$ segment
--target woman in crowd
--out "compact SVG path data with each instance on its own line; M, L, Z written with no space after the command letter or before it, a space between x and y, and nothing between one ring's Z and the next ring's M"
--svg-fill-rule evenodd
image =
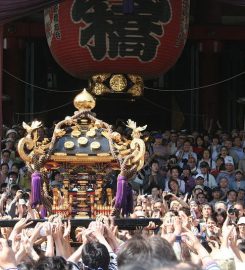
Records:
M215 211L214 215L217 222L217 227L222 228L223 224L227 217L227 212L223 209L217 209L217 211Z
M195 143L193 147L193 153L194 151L197 155L197 159L200 160L202 158L204 150L205 150L204 145L204 141L202 136L197 136L195 140Z
M214 169L216 166L215 162L212 160L210 152L208 149L204 149L202 154L201 158L198 163L197 168L200 169L200 165L203 161L204 162L208 163L210 169Z
M184 181L185 183L185 192L189 194L191 194L193 189L195 185L195 180L193 176L191 174L191 169L189 165L183 165L181 177L180 175L180 179Z
M225 169L224 164L225 166L224 162L224 158L220 157L218 157L215 162L215 166L211 169L210 173L215 177L217 177L220 172Z
M2 163L0 166L0 184L4 183L8 181L7 178L8 180L9 167L7 163Z

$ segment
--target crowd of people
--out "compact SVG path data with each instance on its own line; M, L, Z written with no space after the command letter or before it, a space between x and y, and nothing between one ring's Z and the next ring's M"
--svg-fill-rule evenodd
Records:
M244 269L245 261L245 131L239 130L233 130L229 132L218 130L212 133L195 131L189 132L185 130L179 131L172 130L151 132L146 131L142 134L146 145L145 162L143 168L133 177L129 181L133 191L134 205L133 211L128 218L154 218L162 220L162 225L152 221L145 227L130 231L118 229L114 222L114 218L101 216L89 224L88 228L71 228L70 222L64 224L59 216L50 216L45 222L37 224L33 229L28 220L40 218L40 209L31 205L30 199L31 187L30 175L24 163L20 159L16 150L18 139L24 136L25 131L21 126L17 125L9 129L5 129L2 144L0 172L0 209L1 219L19 219L14 228L1 227L0 250L0 268L5 269L95 269L99 270L114 269L212 269ZM105 178L107 182L115 192L117 172L108 169L108 174ZM50 137L53 131L41 127L38 132L40 138ZM50 176L50 185L59 185L60 173L56 172ZM124 136L128 136L129 131L121 125L113 128ZM71 246L70 235L74 233L78 247Z

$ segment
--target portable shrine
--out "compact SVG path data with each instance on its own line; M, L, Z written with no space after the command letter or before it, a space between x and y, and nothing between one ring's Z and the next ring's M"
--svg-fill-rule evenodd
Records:
M46 138L40 141L38 135L38 129L42 127L42 123L38 121L34 121L30 126L23 122L23 126L26 130L26 136L19 141L18 148L20 156L26 163L29 169L32 173L32 187L31 196L33 205L42 204L46 210L47 214L43 210L43 215L54 213L58 213L65 217L84 218L93 218L98 214L109 215L111 211L111 203L114 195L111 188L106 188L106 181L105 176L108 168L113 168L113 170L118 170L117 185L117 190L115 204L115 208L124 212L122 213L129 213L132 208L132 191L127 181L139 170L141 169L144 163L145 143L140 137L141 133L146 127L137 127L135 122L128 120L127 124L128 128L132 129L131 138L129 139L112 130L110 125L101 120L97 119L95 115L91 110L95 107L95 99L84 89L81 93L76 96L74 100L74 105L77 109L73 116L68 116L63 120L56 124L51 138ZM51 185L47 176L55 170L58 170L62 176L59 185Z

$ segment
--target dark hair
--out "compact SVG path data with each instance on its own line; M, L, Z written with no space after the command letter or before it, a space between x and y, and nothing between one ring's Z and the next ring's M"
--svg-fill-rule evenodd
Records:
M205 196L206 199L206 196L204 192L202 191L200 191L197 195L197 197L201 194ZM194 190L195 190L195 189L194 188Z
M218 135L213 135L212 137L212 141L214 139L218 139L216 140L220 141L220 139Z
M8 173L8 177L15 175L17 178L19 176L18 173L17 173L13 171L12 171Z
M239 250L243 252L244 254L245 252L245 240L243 239L238 245Z
M202 161L200 164L200 168L209 168L209 164L205 161Z
M191 169L189 165L188 164L184 164L182 167L182 172L185 170L189 170L187 171L191 172ZM188 160L187 159L187 161L188 161Z
M202 211L204 207L205 206L209 206L211 208L212 214L214 210L213 211L213 206L209 203L204 203L202 206Z
M179 186L178 181L174 179L170 178L168 182L168 186L169 190L173 191L172 190L171 185L170 186L171 182L175 182L179 188Z
M192 145L190 139L189 141L188 139L184 141L183 145L187 143L191 145Z
M55 256L53 257L44 257L40 259L39 260L35 266L35 270L51 270L49 269L56 270L68 270L69 268L67 264L65 259L63 257L59 256Z
M174 169L178 170L179 175L181 172L180 167L178 166L173 166L170 168L170 172L171 174Z
M227 193L227 197L231 192L235 192L237 196L237 191L233 189L230 189Z
M12 168L14 166L18 168L19 170L20 168L20 167L19 163L16 162L12 164L11 167Z
M34 268L34 264L32 263L23 263L25 262L18 264L17 266L18 270L33 270Z
M227 212L223 209L217 209L215 213L214 214L215 217L218 222L217 216L218 218L219 215L223 217L224 220L223 223L227 217Z
M151 165L155 163L158 164L160 163L156 160L152 160L150 164L150 166L153 166Z
M225 146L221 146L220 151L223 149L226 149L228 152L228 148Z
M191 213L190 208L184 207L180 207L182 208L178 208L180 209L178 210L184 212L189 218L191 215Z
M119 251L117 255L118 267L132 263L136 263L138 262L142 263L144 261L150 261L152 258L152 248L148 240L144 238L144 237L140 235L136 235L127 241L122 247Z
M204 140L203 136L198 135L195 139L195 144L197 147L197 139L200 138L203 142L202 146L203 144L204 146Z
M9 153L9 155L11 155L11 151L7 149L3 149L5 150L2 150L1 154L3 155L5 153Z
M233 139L230 137L229 137L224 140L226 141L233 142Z
M16 184L11 187L11 191L16 191L21 190L20 186Z
M9 166L8 163L2 163L0 166L1 170L3 166L7 166L9 170Z
M0 189L5 188L9 185L7 183L3 183L0 185Z
M174 251L172 247L168 241L164 239L159 236L152 236L154 237L150 237L148 240L151 246L153 254L152 252L153 259L154 258L158 260L163 263L164 263L167 261L177 262L177 259Z
M110 261L110 256L108 251L106 247L102 244L98 242L93 241L85 244L82 250L82 255L81 253L82 260L85 266L89 267L87 268L96 269L101 268L104 270L108 270Z
M53 173L52 171L51 180L54 180L56 175L60 174L60 172L58 171L54 171Z
M217 219L215 215L212 215L207 218L213 221L217 224Z
M219 156L216 158L216 163L217 161L217 160L221 160L223 163L224 165L224 158L220 156Z

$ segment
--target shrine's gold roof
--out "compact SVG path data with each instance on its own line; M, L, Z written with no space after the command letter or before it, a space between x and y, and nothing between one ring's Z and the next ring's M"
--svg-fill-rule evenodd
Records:
M86 91L88 90L84 89L83 91L76 96L74 100L74 104L75 108L76 108L80 111L88 110L92 110L95 106L95 100L91 94Z
M76 96L74 100L74 105L78 111L75 111L73 116L66 116L64 120L60 121L56 125L51 139L46 138L40 143L37 131L41 126L41 122L35 121L30 126L25 123L23 125L27 132L26 137L22 138L18 145L18 150L21 158L35 169L45 165L45 163L54 161L58 162L88 164L94 164L104 162L117 162L120 167L125 159L128 165L135 164L138 170L143 166L145 147L144 143L140 138L140 131L145 129L145 127L136 127L136 123L130 120L128 121L128 125L132 130L132 140L126 139L118 133L111 130L111 126L103 121L96 118L91 111L96 105L95 100L91 94L84 89L81 93Z

